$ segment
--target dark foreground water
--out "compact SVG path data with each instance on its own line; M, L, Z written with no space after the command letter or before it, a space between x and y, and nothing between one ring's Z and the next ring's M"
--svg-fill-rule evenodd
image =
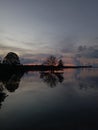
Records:
M28 130L51 129L82 130L98 130L98 69L67 69L63 71L65 72L56 72L52 73L48 72L30 72L23 74L14 74L6 78L1 79L0 84L0 130Z

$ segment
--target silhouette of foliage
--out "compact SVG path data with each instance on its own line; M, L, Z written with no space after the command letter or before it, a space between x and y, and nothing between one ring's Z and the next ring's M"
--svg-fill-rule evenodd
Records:
M49 56L43 64L46 65L50 66L54 66L57 65L57 58L55 56L51 55L52 56Z
M58 65L61 69L64 65L64 64L61 58L58 62Z
M19 65L20 63L20 61L18 55L12 52L9 52L4 58L2 63L5 64L15 65Z

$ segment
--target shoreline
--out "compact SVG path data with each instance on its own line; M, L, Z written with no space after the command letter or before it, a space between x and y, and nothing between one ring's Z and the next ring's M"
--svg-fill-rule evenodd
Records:
M14 65L4 64L0 64L0 73L2 71L6 72L4 71L8 72L6 71L43 71L52 70L50 71L57 70L70 69L70 68L74 69L81 68L92 68L94 67L90 65L88 66L52 66L38 65L20 65L22 64L18 65Z

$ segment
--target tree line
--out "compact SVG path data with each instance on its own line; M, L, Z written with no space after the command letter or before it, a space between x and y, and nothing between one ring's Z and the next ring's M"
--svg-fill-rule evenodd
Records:
M13 52L9 52L4 58L1 62L3 64L17 65L20 65L21 64L19 56L15 53ZM46 58L46 59L42 64L42 65L49 66L56 66L63 67L64 64L62 60L63 59L59 59L59 60L55 57L57 56L51 55L50 56Z

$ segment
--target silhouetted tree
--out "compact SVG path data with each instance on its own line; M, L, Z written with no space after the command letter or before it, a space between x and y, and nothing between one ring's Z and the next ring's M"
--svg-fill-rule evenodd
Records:
M15 65L19 65L20 63L20 61L18 55L12 52L9 52L4 58L2 63L5 64Z
M57 58L54 56L52 55L48 57L44 63L44 65L54 66L57 65Z
M61 58L58 62L58 66L62 68L64 65L63 61L62 60Z

